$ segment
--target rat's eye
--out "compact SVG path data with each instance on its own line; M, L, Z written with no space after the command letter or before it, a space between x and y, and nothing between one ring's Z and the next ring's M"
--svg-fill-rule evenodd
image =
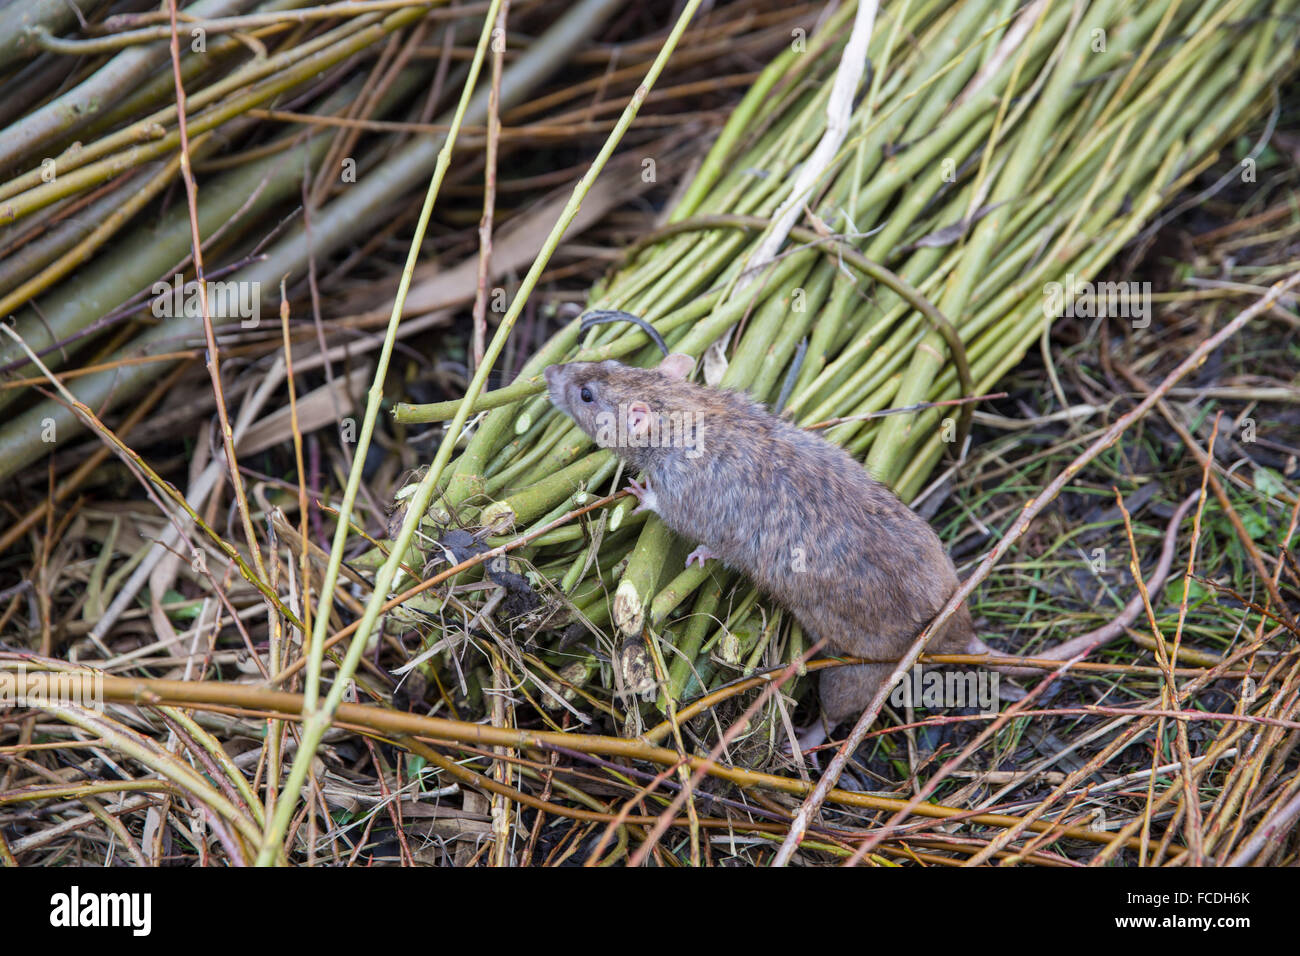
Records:
M580 398L585 403L589 403L593 401L593 394L591 388L585 385L580 391Z

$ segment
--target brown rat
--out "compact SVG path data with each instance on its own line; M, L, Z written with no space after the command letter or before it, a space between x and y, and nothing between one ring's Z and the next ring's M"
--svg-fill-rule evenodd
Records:
M741 393L687 383L694 361L689 355L672 354L653 370L631 367L612 361L551 366L545 370L551 400L601 446L609 448L647 477L644 487L633 480L629 489L673 531L702 545L686 562L713 557L746 575L793 614L806 632L840 654L896 661L959 586L955 568L933 529L841 448L772 414ZM819 698L830 727L862 712L895 665L883 662L822 671ZM988 649L976 637L965 604L927 644L934 653L981 653ZM820 741L816 730L804 746Z

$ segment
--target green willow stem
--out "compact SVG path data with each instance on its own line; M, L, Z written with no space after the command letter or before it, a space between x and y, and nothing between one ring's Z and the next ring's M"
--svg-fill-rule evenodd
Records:
M838 236L821 234L809 228L796 226L789 231L790 236L812 247L821 247L827 256L839 258L872 280L892 290L924 317L948 347L959 377L964 397L976 394L965 349L961 337L946 316L914 287L888 268L869 259ZM625 262L633 262L641 252L667 238L683 233L712 229L729 228L750 231L763 231L771 225L769 221L758 217L731 215L710 215L671 223L642 238L630 247L624 257ZM964 406L962 413L958 444L959 448L969 430L973 406Z
M31 172L0 189L0 196L7 200L0 209L7 222L19 220L59 200L93 187L145 162L168 154L179 148L179 130L167 131L160 120L151 117L82 151L66 156L64 163L71 171L60 170L57 179L14 194L13 189L30 183L33 176L39 179L40 170ZM420 11L412 10L392 15L381 22L355 30L355 24L363 22L361 18L336 33L352 32L347 38L306 57L293 50L294 65L270 77L263 82L215 105L190 119L188 125L191 135L213 130L264 102L317 77L323 69L373 44L380 38L417 20ZM196 93L194 107L211 98L215 91L211 89ZM241 85L248 80L238 74L215 86ZM94 162L87 160L119 145L124 148ZM172 109L160 111L160 116L175 113Z

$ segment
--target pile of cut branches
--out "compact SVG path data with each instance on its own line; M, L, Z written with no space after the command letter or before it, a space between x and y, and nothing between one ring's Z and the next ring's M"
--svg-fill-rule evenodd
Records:
M738 107L664 227L639 240L590 298L591 309L620 309L649 319L672 350L700 357L707 383L746 391L845 447L906 500L916 498L946 448L961 456L964 414L947 403L990 392L1063 313L1124 318L1145 329L1152 307L1137 283L1092 283L1215 158L1219 147L1277 103L1274 88L1294 62L1296 31L1272 3L1153 5L1137 10L1120 3L1012 5L971 1L953 5L928 3L846 6L767 68ZM621 692L633 731L639 725L634 696L655 697L663 714L729 682L801 657L806 643L800 631L748 584L712 567L684 567L685 543L625 498L547 531L596 497L619 491L624 476L612 452L596 450L570 420L549 406L539 373L553 361L615 359L649 365L661 354L633 324L581 331L575 319L536 351L513 384L475 399L472 410L484 411L464 449L440 475L442 494L425 523L425 558L440 558L450 528L472 528L489 547L522 535L529 543L513 552L559 620L577 622L558 643L543 636L546 668L515 673L526 685L554 669L565 694ZM434 614L436 643L467 613L437 597L407 606ZM400 422L447 419L465 406L453 401L430 406L397 406ZM514 641L525 643L558 619L540 611L509 622ZM781 720L760 723L753 737L767 751L784 737ZM937 406L906 414L877 413L929 402ZM1246 169L1256 160L1262 141L1243 158ZM608 642L610 624L623 640Z

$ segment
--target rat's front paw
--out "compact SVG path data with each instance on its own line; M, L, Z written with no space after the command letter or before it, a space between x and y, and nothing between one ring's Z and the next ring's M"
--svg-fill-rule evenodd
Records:
M686 568L690 568L694 561L698 561L701 568L703 568L706 560L719 557L705 546L701 545L694 550L687 556L685 564Z
M656 511L656 499L653 491L649 486L648 480L644 485L634 479L629 479L629 484L625 490L637 500L638 504L633 510L631 514L637 514L647 510Z

